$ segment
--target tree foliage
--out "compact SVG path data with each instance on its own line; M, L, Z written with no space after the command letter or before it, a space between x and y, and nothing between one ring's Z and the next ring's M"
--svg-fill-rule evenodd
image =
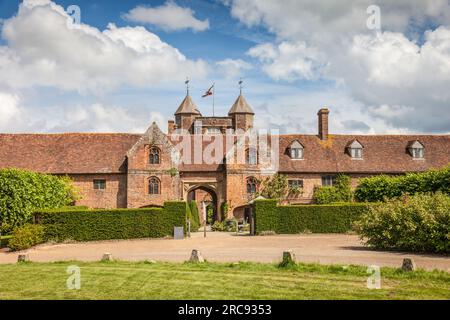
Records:
M261 196L267 199L283 199L289 192L287 175L279 174L278 173L274 175L265 179L260 182L260 189L256 196Z
M34 210L50 208L59 208L73 203L77 197L77 193L68 177L60 177L23 170L17 169L2 169L0 172L0 223L13 226L18 226L30 220Z
M319 186L314 189L314 202L317 204L327 204L339 202L351 202L353 198L353 195L350 184L351 180L349 176L345 175L338 175L334 186Z

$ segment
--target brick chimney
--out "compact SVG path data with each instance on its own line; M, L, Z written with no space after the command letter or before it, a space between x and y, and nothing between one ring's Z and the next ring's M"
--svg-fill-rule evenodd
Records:
M318 115L318 135L321 140L327 140L328 138L329 131L328 130L328 121L329 111L327 108L323 108L319 110Z
M173 120L168 120L168 133L169 135L173 133L175 129L175 121Z

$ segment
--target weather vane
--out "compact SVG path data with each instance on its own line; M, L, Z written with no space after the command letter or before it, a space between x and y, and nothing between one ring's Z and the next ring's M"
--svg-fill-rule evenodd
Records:
M190 82L189 77L186 77L186 81L185 82L187 95L189 95L189 84Z
M240 90L240 94L242 94L243 84L243 80L244 79L240 78L239 85Z

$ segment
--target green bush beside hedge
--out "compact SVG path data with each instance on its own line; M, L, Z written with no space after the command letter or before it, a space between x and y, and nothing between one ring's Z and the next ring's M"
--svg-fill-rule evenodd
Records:
M324 233L344 233L351 230L353 222L358 219L361 215L368 210L368 205L352 203L346 204L313 205L277 206L277 200L257 200L255 203L255 220L256 232L259 233L266 231L273 231L279 234L294 234L303 232Z
M68 239L79 241L144 238L155 238L173 235L173 228L176 226L185 226L187 210L186 202L166 202L163 208L131 209L89 210L52 210L42 211L35 213L35 218L36 222L45 226L45 241L63 241Z
M419 194L412 196L404 196L400 198L389 200L376 206L372 206L367 213L361 216L359 220L355 222L356 229L362 239L366 240L367 245L380 249L393 249L423 252L450 253L450 197L441 193L433 194Z
M421 173L411 173L399 176L390 176L382 175L361 179L355 191L355 200L362 202L376 202L394 198L406 194L410 194L434 192L441 192L450 195L450 166L445 167L445 168L437 170L431 170Z
M12 251L24 250L44 242L44 233L45 228L41 225L25 224L25 225L15 228L11 238L9 239L8 246Z

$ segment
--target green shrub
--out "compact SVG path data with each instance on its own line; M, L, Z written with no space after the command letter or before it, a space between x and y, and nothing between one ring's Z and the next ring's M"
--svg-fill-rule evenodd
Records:
M25 225L15 228L11 239L9 239L8 247L13 251L25 250L32 247L36 245L44 242L44 227L40 225L25 224Z
M30 221L34 210L48 208L58 208L71 204L76 198L76 193L68 177L60 177L32 172L31 171L15 169L2 169L0 172L0 222L8 224L12 226L17 226Z
M316 233L344 233L351 230L353 222L358 219L360 215L367 211L368 204L347 203L345 204L319 205L306 205L284 206L279 206L275 200L257 200L255 203L255 220L256 232L260 234L265 231L272 231L278 234L292 234L303 233L306 231Z
M119 239L148 238L156 237L172 236L174 227L185 226L187 211L187 206L185 202L166 202L163 208L129 209L93 210L46 210L35 213L36 221L45 226L45 239L55 241L73 240L80 241Z
M222 220L222 222L215 221L213 225L211 226L211 230L214 231L218 231L222 232L223 231L227 231L227 229L225 224Z
M399 176L390 176L382 175L361 179L361 180L355 191L355 200L362 202L377 202L398 197L404 194L411 194L433 192L441 192L450 195L450 165L440 170L431 170L421 173L411 173Z
M336 178L336 182L334 186L319 186L314 188L314 192L313 196L315 204L329 204L339 202L351 202L353 199L353 194L351 188L351 178L346 175L338 175Z
M13 236L0 236L0 248L2 248L7 247L9 242L12 237Z
M228 217L229 206L228 202L222 202L221 207L222 221L225 221Z
M400 198L389 200L376 206L371 206L367 213L363 214L358 221L355 222L355 228L361 237L366 240L367 245L381 249L395 249L422 252L450 253L450 197L439 192L434 194L419 194L412 196L403 196Z
M200 220L197 203L196 201L190 201L188 204L190 210L190 214L189 218L191 221L191 231L193 232L198 231L198 230L200 227Z

